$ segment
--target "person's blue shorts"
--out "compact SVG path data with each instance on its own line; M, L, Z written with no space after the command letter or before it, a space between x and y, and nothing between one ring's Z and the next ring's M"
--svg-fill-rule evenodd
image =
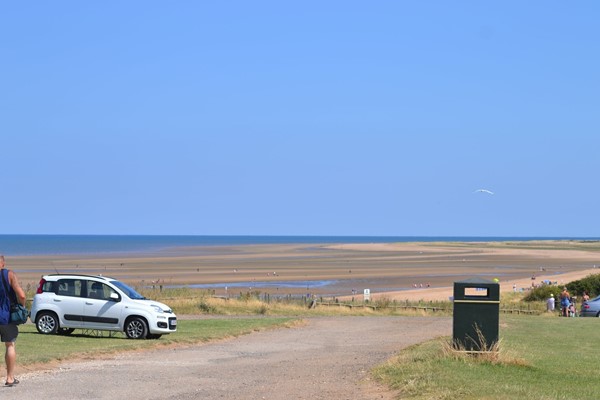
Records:
M19 333L17 325L13 324L9 324L7 325L0 325L0 339L2 343L11 342L15 342Z

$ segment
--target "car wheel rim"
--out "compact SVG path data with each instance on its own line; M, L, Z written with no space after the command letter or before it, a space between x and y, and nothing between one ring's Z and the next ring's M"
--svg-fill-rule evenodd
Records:
M127 332L129 337L135 338L139 338L142 334L143 332L143 328L142 324L138 321L132 321L128 326Z
M53 331L55 327L56 323L54 319L52 317L46 316L42 316L38 322L38 327L45 333L49 333Z

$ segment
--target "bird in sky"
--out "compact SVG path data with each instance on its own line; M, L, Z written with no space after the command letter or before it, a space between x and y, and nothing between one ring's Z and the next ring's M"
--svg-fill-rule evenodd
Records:
M491 191L486 189L478 189L473 192L475 192L486 193L492 195L493 195L495 194Z

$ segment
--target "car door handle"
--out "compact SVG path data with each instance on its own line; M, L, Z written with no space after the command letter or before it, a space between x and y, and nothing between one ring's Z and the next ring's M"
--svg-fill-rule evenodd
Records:
M86 305L94 305L94 303L92 302L85 302Z

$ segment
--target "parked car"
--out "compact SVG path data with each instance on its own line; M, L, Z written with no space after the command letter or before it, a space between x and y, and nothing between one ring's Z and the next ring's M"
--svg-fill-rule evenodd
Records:
M600 296L594 298L584 302L581 307L580 314L578 314L582 317L600 317Z
M175 332L177 327L177 317L168 306L159 302L147 299L126 284L115 279L101 276L51 274L42 277L32 303L30 318L36 325L38 332L42 334L70 334L76 329L122 331L130 339L159 339L162 335Z

